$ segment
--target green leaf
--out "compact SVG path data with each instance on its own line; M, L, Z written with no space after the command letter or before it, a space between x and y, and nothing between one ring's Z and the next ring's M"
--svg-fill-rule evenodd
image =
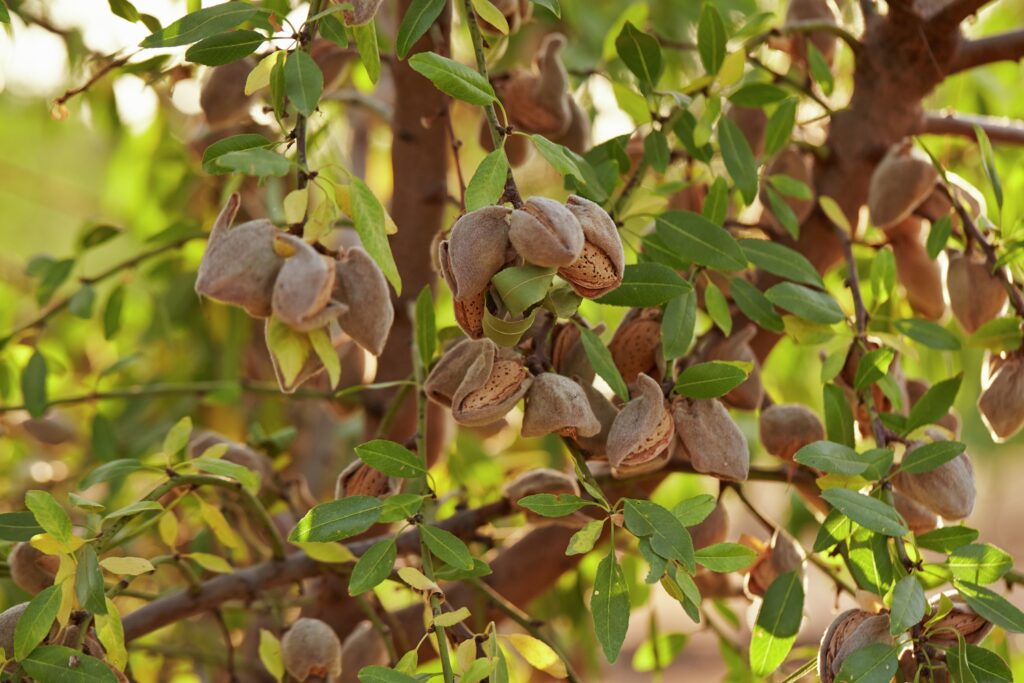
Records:
M841 387L831 383L824 386L823 391L824 412L826 424L826 432L829 440L838 443L851 447L855 445L853 415L844 391Z
M372 665L362 668L357 675L360 683L419 683L419 679L409 675L378 665Z
M737 241L725 230L698 214L687 211L672 211L662 214L656 221L657 235L662 238L668 247L686 256L694 262L717 270L728 271L738 271L746 268L747 260Z
M701 213L703 216L716 225L721 226L728 215L729 203L729 191L728 184L723 176L718 176L711 185L705 197Z
M971 348L983 348L998 353L1004 351L1013 351L1020 348L1024 339L1024 330L1022 326L1024 320L1016 316L995 318L982 325L974 334L969 337L968 344Z
M727 38L726 28L720 14L711 2L704 2L701 8L698 24L698 52L702 64L709 75L717 74L725 58Z
M894 326L899 332L929 348L940 350L957 351L961 349L960 341L952 332L933 322L921 319L904 319L895 321Z
M509 170L509 165L506 154L503 148L498 148L489 153L481 162L467 185L465 193L466 211L472 211L496 204L503 194Z
M823 93L827 96L832 94L834 87L834 78L827 62L822 54L815 45L812 40L807 40L803 43L806 47L807 60L810 72L815 81L819 84Z
M768 203L772 214L775 218L786 230L794 240L799 239L800 229L799 221L795 213L788 203L784 200L778 192L770 186L766 186L764 189L768 199Z
M952 231L952 218L948 215L944 215L932 223L926 242L926 250L930 259L935 260L945 247Z
M795 122L798 100L792 97L781 102L769 118L766 125L765 132L764 153L766 157L774 156L789 142Z
M627 21L623 26L615 41L616 52L629 69L638 79L642 91L648 92L654 89L662 72L663 64L660 46L654 37L637 29L631 22Z
M381 67L380 55L376 29L375 20L371 20L369 23L351 27L359 55L372 84L376 84L379 79Z
M217 458L198 458L191 461L197 470L236 480L249 492L255 494L259 491L261 480L260 473L237 463Z
M668 361L684 356L692 343L696 321L697 303L696 293L692 288L688 291L680 294L667 302L662 318L662 347L664 358Z
M758 164L747 140L735 122L727 116L719 118L718 127L718 140L724 163L730 175L740 192L746 204L751 204L757 196L758 184Z
M20 661L29 655L44 639L47 635L58 614L62 598L62 586L54 585L46 588L33 597L17 622L14 631L14 652L6 654Z
M851 519L865 528L887 536L903 536L909 531L894 508L879 500L852 490L840 488L832 488L823 492L821 497Z
M729 303L722 291L712 280L708 279L705 286L704 293L704 308L712 320L716 327L720 329L724 336L728 337L731 333L732 329L732 318Z
M79 490L84 490L96 484L111 481L146 467L136 459L117 459L103 464L98 467L85 476L79 484Z
M564 517L592 504L586 500L571 494L558 494L542 493L523 497L517 501L517 505L545 517Z
M907 631L922 620L927 610L927 600L920 582L913 574L899 580L894 587L890 619L890 633L895 636Z
M543 299L549 290L557 269L530 265L508 267L495 274L491 280L509 311L516 316L521 316L529 307Z
M857 584L861 588L881 596L889 592L894 578L893 565L888 547L888 537L857 527L847 539L848 555L847 565Z
M956 441L938 441L915 447L905 455L899 467L900 471L916 474L931 471L955 458L966 450L966 445Z
M822 552L849 538L852 532L853 522L837 509L830 510L818 531L812 548L813 552Z
M48 257L39 257L31 262L28 270L29 274L40 279L36 295L37 302L41 305L48 303L56 291L70 276L75 264L73 259L54 260Z
M570 539L565 552L566 556L580 555L585 554L591 551L600 537L606 521L605 519L597 519L589 522L576 532Z
M885 644L875 643L858 649L853 652L844 660L835 680L839 683L889 683L895 675L899 665L897 655L897 649Z
M104 224L94 225L85 230L78 241L78 248L85 250L97 247L122 234L122 230L115 226Z
M744 382L749 375L749 368L744 368L742 363L738 363L722 361L710 361L693 365L685 369L679 376L674 389L675 393L692 398L701 399L717 398L723 396Z
M415 43L425 34L440 15L445 6L445 0L414 0L403 16L396 40L396 53L399 59L405 59Z
M356 596L370 590L382 582L390 575L397 556L396 544L394 539L385 539L374 544L360 557L353 568L350 578L348 588L349 595Z
M890 348L879 348L868 352L861 357L855 374L854 387L855 391L862 391L881 380L886 375L896 353Z
M673 662L682 651L687 642L687 636L681 633L661 633L646 640L635 650L631 664L634 671L643 673L662 669L669 663Z
M168 432L165 436L162 443L162 451L169 459L178 454L185 449L193 429L193 425L190 417L186 416L177 421Z
M257 8L246 2L228 2L223 4L198 10L187 15L145 38L139 46L146 48L156 48L188 45L230 29L249 19L257 12Z
M702 494L685 499L674 506L671 513L686 527L692 527L704 521L711 513L717 505L717 501L715 497L708 494Z
M937 552L948 553L964 545L972 543L979 537L979 531L963 526L952 526L937 529L927 532L916 537L917 546Z
M734 104L741 107L758 108L787 99L788 95L786 91L774 85L767 83L751 83L743 86L729 96L729 100Z
M390 476L405 478L413 478L425 475L427 471L426 467L421 458L403 446L392 441L381 439L376 439L355 447L356 454L369 466Z
M824 286L821 278L814 266L800 253L775 241L754 239L739 240L744 259L749 261L759 268L774 275L807 285L818 287Z
M240 134L224 138L210 145L204 152L202 163L205 172L215 175L221 175L230 172L219 166L219 158L228 152L267 147L270 143L264 135L254 134Z
M431 81L437 89L454 98L479 106L488 106L496 100L494 90L488 81L476 71L445 57L427 52L414 55L407 62L416 71Z
M724 573L743 570L751 566L757 557L756 551L744 545L736 543L718 543L696 550L695 555L697 563L714 572L720 572Z
M668 167L671 159L671 152L666 135L660 130L652 130L644 139L644 157L655 171L659 173L664 173Z
M473 558L467 546L457 537L451 533L438 527L427 525L419 525L418 528L422 538L432 553L447 564L454 567L469 570L474 568Z
M264 35L258 32L250 30L239 30L219 34L206 38L195 44L186 51L185 59L190 62L211 66L224 65L242 59L255 51L267 39Z
M485 309L482 326L485 336L500 346L511 348L518 344L523 335L531 328L540 310L535 308L527 317L510 320L498 317L491 313L489 309Z
M384 523L390 523L402 520L406 520L416 515L421 508L424 500L423 496L416 494L400 493L391 495L383 500L383 508L379 522Z
M24 404L30 415L35 419L43 416L48 406L48 400L46 383L48 371L45 357L36 349L22 372L21 381L21 387Z
M383 207L365 182L356 177L352 177L350 186L353 222L364 248L381 269L397 294L401 296L402 282L386 235L386 213Z
M85 544L77 553L78 564L75 575L75 590L78 601L81 606L93 614L103 615L107 613L103 576L94 547L90 544Z
M417 296L415 319L416 345L421 362L425 368L429 368L437 349L437 332L433 298L430 284L426 284Z
M966 676L963 670L965 666L975 678L976 683L1010 683L1014 680L1012 671L999 655L992 651L975 645L965 644L962 654L958 651L956 659L960 667L960 678L965 680ZM948 659L953 652L947 652Z
M320 35L342 48L348 48L349 42L345 27L342 21L333 15L326 15L320 19L318 26Z
M852 229L846 216L839 204L832 197L825 195L818 196L818 202L822 210L833 224L848 234L852 233Z
M0 23L5 23L9 25L11 24L9 11L4 3L4 0L0 0Z
M603 379L620 399L625 402L629 400L629 391L622 377L611 356L610 352L597 335L586 327L576 323L581 336L581 342L588 359L598 375Z
M755 675L765 676L777 669L785 661L798 633L803 614L804 593L800 576L797 572L787 572L774 580L767 590L753 630L749 654L751 669Z
M286 95L299 112L308 117L317 109L323 87L323 75L319 67L313 59L307 52L300 50L292 53L285 63L284 71Z
M978 614L994 624L1012 632L1019 633L1024 632L1024 613L1014 605L998 594L984 587L957 579L952 583L970 607Z
M352 496L316 505L298 523L289 535L288 540L303 542L328 542L339 541L361 533L369 528L377 521L384 507L380 500L367 496Z
M918 400L911 408L909 413L904 431L908 433L919 427L933 423L946 415L952 406L961 384L962 374L931 386Z
M840 322L845 319L845 315L833 297L827 293L790 282L783 282L773 286L766 291L765 295L773 304L806 320L817 323L828 325Z
M240 150L227 152L217 157L213 163L221 169L231 172L236 172L258 177L264 177L268 176L281 177L287 175L291 169L291 162L283 155L261 147L256 147Z
M978 585L984 585L996 582L1004 576L1013 566L1013 557L996 546L989 544L971 544L956 548L950 555L947 561L947 565L956 579Z
M120 329L121 321L121 315L125 289L123 285L119 285L113 290L108 298L104 311L103 318L103 326L105 339L109 340L115 336Z
M613 547L608 555L604 557L598 565L590 607L594 624L595 634L602 647L607 660L612 663L618 658L628 627L630 608L628 587L621 567L617 564Z
M43 533L43 529L37 522L33 513L29 511L15 512L0 513L0 541L29 541L35 534Z
M21 665L34 680L50 683L117 683L117 679L111 668L101 660L65 646L59 645L47 645L37 648Z
M798 463L821 470L825 472L843 475L860 475L868 468L868 463L859 457L856 451L845 445L829 441L817 441L801 448L794 454L794 460Z
M68 304L68 309L71 314L79 318L88 319L92 316L96 293L94 288L90 285L84 285L76 292L71 297Z
M616 306L647 307L658 306L692 290L692 285L669 267L659 263L647 262L626 265L622 283L617 288L597 299L597 303Z
M541 7L552 13L557 18L561 18L561 10L559 0L531 0L534 5Z
M624 519L627 529L637 536L649 537L653 550L663 558L680 562L691 572L695 570L695 563L693 543L689 533L672 513L659 505L650 501L626 498L624 506Z
M974 124L974 131L982 156L983 168L986 176L991 186L996 199L997 205L1001 211L1003 204L1003 192L1001 183L995 161L993 149L987 134L980 125Z
M72 533L72 526L70 518L67 513L57 502L50 493L40 490L30 490L25 493L25 505L31 511L40 527L61 543L69 543Z
M781 318L773 308L771 303L760 289L740 278L731 278L729 286L730 294L742 313L762 328L780 333L784 331L784 324Z

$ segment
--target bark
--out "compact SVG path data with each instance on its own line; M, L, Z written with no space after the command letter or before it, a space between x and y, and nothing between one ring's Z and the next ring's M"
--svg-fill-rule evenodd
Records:
M1018 61L1024 57L1024 30L1018 30L972 40L962 40L951 68L951 73L955 73L987 64L1000 61Z
M987 135L991 141L1012 144L1024 144L1024 122L1014 119L968 115L956 112L942 113L933 112L926 115L922 122L919 132L929 134L954 135L976 140L975 126L979 126Z

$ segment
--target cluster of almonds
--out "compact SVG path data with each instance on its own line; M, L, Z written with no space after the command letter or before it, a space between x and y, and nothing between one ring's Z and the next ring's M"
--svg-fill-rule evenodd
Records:
M820 643L818 658L818 671L822 683L834 683L845 659L861 648L876 644L893 645L894 639L890 632L890 620L888 612L874 613L859 609L850 609L838 615L825 632ZM944 659L943 650L956 646L961 636L967 644L977 645L992 630L992 624L972 610L954 590L931 597L929 601L929 613L934 613L938 609L940 600L944 597L952 601L952 609L930 628L932 635L922 645L932 650L933 663L941 663ZM918 666L911 651L906 649L900 659L900 666L906 680L917 680Z
M374 355L382 353L394 316L394 311L385 277L375 262L359 247L344 249L335 259L318 253L314 247L297 236L281 231L266 219L253 220L231 227L239 205L239 195L233 194L218 217L209 235L209 242L198 271L195 289L198 294L242 308L255 318L275 318L297 332L309 332L327 327L336 349L350 339ZM322 362L312 357L294 382L287 382L274 362L282 390L291 391L302 382L323 370Z
M518 68L508 73L496 75L492 79L492 84L507 113L508 120L500 123L521 132L542 134L553 142L563 145L578 153L585 152L589 146L590 134L590 120L571 94L568 74L558 55L566 43L565 35L553 33L545 36L535 54L533 70ZM506 140L504 149L511 165L519 166L528 160L533 146L525 136L510 136ZM481 123L479 138L481 146L488 150L495 149L488 122L484 119ZM514 5L519 0L510 0L509 5Z
M520 208L512 209L502 206L489 206L465 214L455 223L447 239L439 244L439 259L441 272L452 293L456 319L468 336L477 340L483 336L483 324L491 278L506 266L522 262L543 267L558 268L558 273L580 296L594 298L619 286L623 279L625 260L621 239L612 218L596 203L578 196L570 196L565 205L545 197L530 197Z

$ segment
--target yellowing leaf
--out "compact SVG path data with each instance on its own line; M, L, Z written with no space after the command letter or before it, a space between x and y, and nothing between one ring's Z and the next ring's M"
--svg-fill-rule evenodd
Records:
M277 681L281 681L284 675L284 669L281 652L281 647L279 639L272 633L265 629L260 629L259 652L259 657L264 666L267 670Z
M65 543L60 541L48 533L34 535L30 541L32 546L41 552L50 555L71 554L78 550L86 542L81 538L73 535L69 537L69 541Z
M282 381L282 388L288 391L293 390L295 386L300 373L305 364L311 349L307 336L296 332L278 319L272 317L267 320L266 335L266 342L269 350L274 357Z
M335 184L335 200L339 209L348 216L352 218L352 208L351 189L349 184ZM385 230L386 234L391 235L398 232L398 228L389 214L385 211Z
M314 351L323 364L327 372L330 383L330 387L334 390L340 380L341 368L340 358L337 351L331 341L329 334L325 329L322 328L308 332L308 337Z
M843 230L848 234L852 234L852 229L844 213L836 201L832 198L826 195L822 195L818 199L819 204L826 215L835 225Z
M435 593L441 593L439 586L434 582L429 579L418 570L412 567L403 567L397 570L398 575L403 581L416 590Z
M194 561L208 571L219 573L229 573L233 571L231 565L223 558L214 554L196 552L183 555Z
M468 639L459 644L456 650L456 658L457 670L461 676L476 658L476 643L475 639Z
M123 625L117 607L108 596L105 600L108 614L103 615L95 614L97 636L106 651L106 661L120 671L124 671L128 658L125 642Z
M161 516L158 525L158 530L161 540L169 547L173 550L177 547L178 529L178 520L172 512L168 511Z
M439 627L443 627L447 628L459 623L469 617L471 613L467 607L462 607L457 610L443 613L434 618L434 624Z
M271 73L279 53L274 52L264 57L250 72L247 77L244 90L245 95L250 95L259 90L270 85Z
M114 574L121 575L136 576L150 572L156 569L148 559L139 557L109 557L100 561L100 566Z
M505 35L508 35L510 29L505 16L497 7L488 0L472 0L472 4L474 9L481 19L495 28Z
M726 88L738 82L742 77L746 61L746 50L739 49L726 56L720 68L717 78L720 85L724 88Z
M230 444L226 443L219 443L209 447L202 452L200 458L218 459L222 458L230 448Z
M309 193L308 187L291 191L285 197L283 201L284 214L286 222L289 225L301 223L305 217L308 204Z
M243 547L242 540L236 531L226 519L219 508L199 498L200 515L216 537L221 543L229 548L235 549Z
M544 672L553 677L559 679L567 679L567 671L565 665L554 650L544 642L527 634L508 634L505 638L514 649L533 667Z
M77 601L74 576L77 570L77 563L71 554L60 555L60 562L54 583L61 586L61 603L57 617L58 623L63 627L69 623L71 613Z
M331 563L340 563L353 562L357 560L356 556L344 545L340 543L328 542L299 542L293 543L307 553L307 555L318 562Z

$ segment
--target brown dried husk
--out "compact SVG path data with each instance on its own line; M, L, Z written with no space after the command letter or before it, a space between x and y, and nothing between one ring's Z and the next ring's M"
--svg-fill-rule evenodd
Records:
M555 495L564 494L579 495L580 491L576 478L568 473L550 468L537 468L523 473L519 475L504 487L503 494L510 501L515 502L527 496L545 493Z
M972 511L975 503L976 493L972 464L966 453L962 453L955 458L928 472L918 473L899 472L892 479L894 489L946 519L955 520L966 518ZM908 454L915 450L916 446L908 449Z
M805 557L804 551L793 537L781 529L777 529L767 547L762 549L758 558L748 571L744 585L745 590L749 596L763 597L771 584L780 576L786 573L801 570Z
M580 257L584 244L584 233L579 221L573 213L560 203L545 197L531 197L519 208L512 212L509 238L516 251L529 263L539 266L556 268L570 265Z
M452 415L456 422L465 426L484 426L504 417L526 393L532 384L532 378L520 355L512 349L498 348L492 358L485 354L479 355L466 371L465 378L452 398Z
M911 215L917 207L923 203L933 191L939 178L938 172L924 153L912 146L911 140L904 140L892 146L873 172L869 185L868 206L871 223L883 229L896 225Z
M992 623L979 615L967 604L956 590L950 590L938 595L933 596L928 602L933 611L937 608L941 595L948 597L953 603L953 608L951 612L937 622L931 630L932 634L928 642L941 647L956 647L958 639L955 633L959 633L967 644L978 645L993 628Z
M825 430L818 416L808 408L800 404L776 404L762 410L759 419L759 433L762 444L767 452L786 460L792 460L795 453L806 445L825 439Z
M339 499L351 496L385 497L400 492L402 485L402 479L395 477L391 477L367 465L359 458L355 458L338 476L335 487L335 498Z
M266 219L253 220L231 228L240 203L240 196L233 193L216 220L209 236L209 241L198 270L195 286L196 293L221 302L241 307L254 317L267 317L271 315L274 284L285 261L274 251L274 238L281 232Z
M367 24L374 19L381 5L383 0L346 0L346 2L352 5L352 9L343 11L345 22L348 26L355 26Z
M307 332L324 327L328 322L336 318L348 307L331 300L336 277L336 267L331 259L318 253L311 245L295 235L279 232L274 239L292 254L287 256L275 281L272 302L274 316L296 331Z
M871 644L891 644L893 638L889 633L889 617L885 614L875 614L857 609L852 609L840 614L832 623L824 634L819 647L818 672L822 683L833 683L845 659L856 650Z
M342 330L358 344L375 356L381 356L394 320L394 310L387 281L379 266L361 247L351 247L341 254L335 263L336 275L333 291L333 299L346 307L337 318Z
M249 73L257 64L253 59L247 58L212 68L200 92L200 105L210 129L220 129L249 118L251 96L245 94L245 86Z
M583 384L583 389L586 395L589 406L601 425L600 431L595 435L588 437L578 435L575 439L588 457L605 457L607 453L607 441L611 426L619 412L609 399L590 384Z
M341 647L342 673L338 683L359 683L358 674L367 666L387 666L389 659L387 646L381 633L369 620L360 621L344 640Z
M621 283L624 275L625 259L622 242L615 224L608 213L596 203L572 194L565 203L570 212L576 217L582 228L585 242L580 256L572 263L559 269L558 274L569 283L578 294L586 298L595 298L617 288Z
M424 391L431 400L446 406L451 406L453 399L469 370L479 356L484 356L488 364L492 364L498 347L489 339L472 340L467 338L456 343L443 354L427 377L424 383Z
M557 433L562 436L574 437L578 435L585 437L593 436L600 431L601 425L591 408L581 385L569 378L558 374L549 372L540 374L533 378L532 386L526 396L524 414L521 433L525 437L542 436L551 433Z
M59 557L44 554L27 542L18 542L12 548L6 559L11 579L16 586L30 595L34 595L54 584L55 577L59 567Z
M946 287L952 312L967 333L972 335L983 325L1001 314L1008 298L1004 283L992 273L983 256L974 252L970 255L958 253L950 258L946 276Z
M632 309L623 319L608 346L613 362L627 384L632 384L640 374L646 374L659 381L663 377L664 363L661 341L661 308L653 308Z
M299 681L304 681L311 676L319 676L323 678L341 676L341 644L333 629L323 621L304 617L295 621L281 639L281 653L282 661L287 672Z
M729 528L729 514L720 499L710 514L704 520L688 529L692 539L695 550L725 542Z
M591 148L591 123L587 114L577 102L570 97L568 101L570 113L570 122L568 127L561 135L553 136L550 141L564 146L580 155L585 153ZM512 136L521 138L523 136Z
M595 372L588 358L581 342L579 329L572 323L560 323L555 325L552 335L552 343L551 360L553 369L560 374L578 379L583 384L590 384L595 376Z
M905 382L906 398L905 406L907 411L911 410L914 406L927 391L930 387L927 383L920 380L909 379ZM958 435L960 426L958 417L951 411L945 415L938 419L935 424L944 428L954 435Z
M1003 360L990 376L984 386L977 403L980 414L994 440L1001 442L1007 440L1019 431L1024 424L1024 360L1016 354Z
M893 498L894 507L904 520L911 531L916 536L938 528L939 524L939 519L937 515L926 507L920 504L898 492L893 491Z
M613 468L639 465L655 459L665 451L671 443L674 435L674 424L659 383L644 373L637 377L632 399L626 403L613 422L608 434L607 447L607 457Z
M722 403L716 399L703 400L678 397L672 401L672 410L678 446L673 458L690 462L696 471L729 481L744 481L749 473L750 456L747 440Z
M447 240L441 243L440 250L441 270L456 300L472 299L487 288L492 277L508 263L510 243L508 238L511 210L502 206L490 206L467 213L456 221Z
M516 129L529 133L539 133L549 137L556 137L565 133L571 122L571 117L568 73L558 56L566 41L565 36L558 33L552 33L545 36L535 55L535 70L516 69L506 77L495 82L495 88L508 113L511 125Z
M929 257L925 247L916 234L912 234L913 230L920 231L920 219L912 217L906 220L908 224L912 222L917 225L907 232L892 237L890 241L895 259L898 278L906 290L907 298L913 310L921 316L933 320L941 318L945 310L941 269L938 263Z

